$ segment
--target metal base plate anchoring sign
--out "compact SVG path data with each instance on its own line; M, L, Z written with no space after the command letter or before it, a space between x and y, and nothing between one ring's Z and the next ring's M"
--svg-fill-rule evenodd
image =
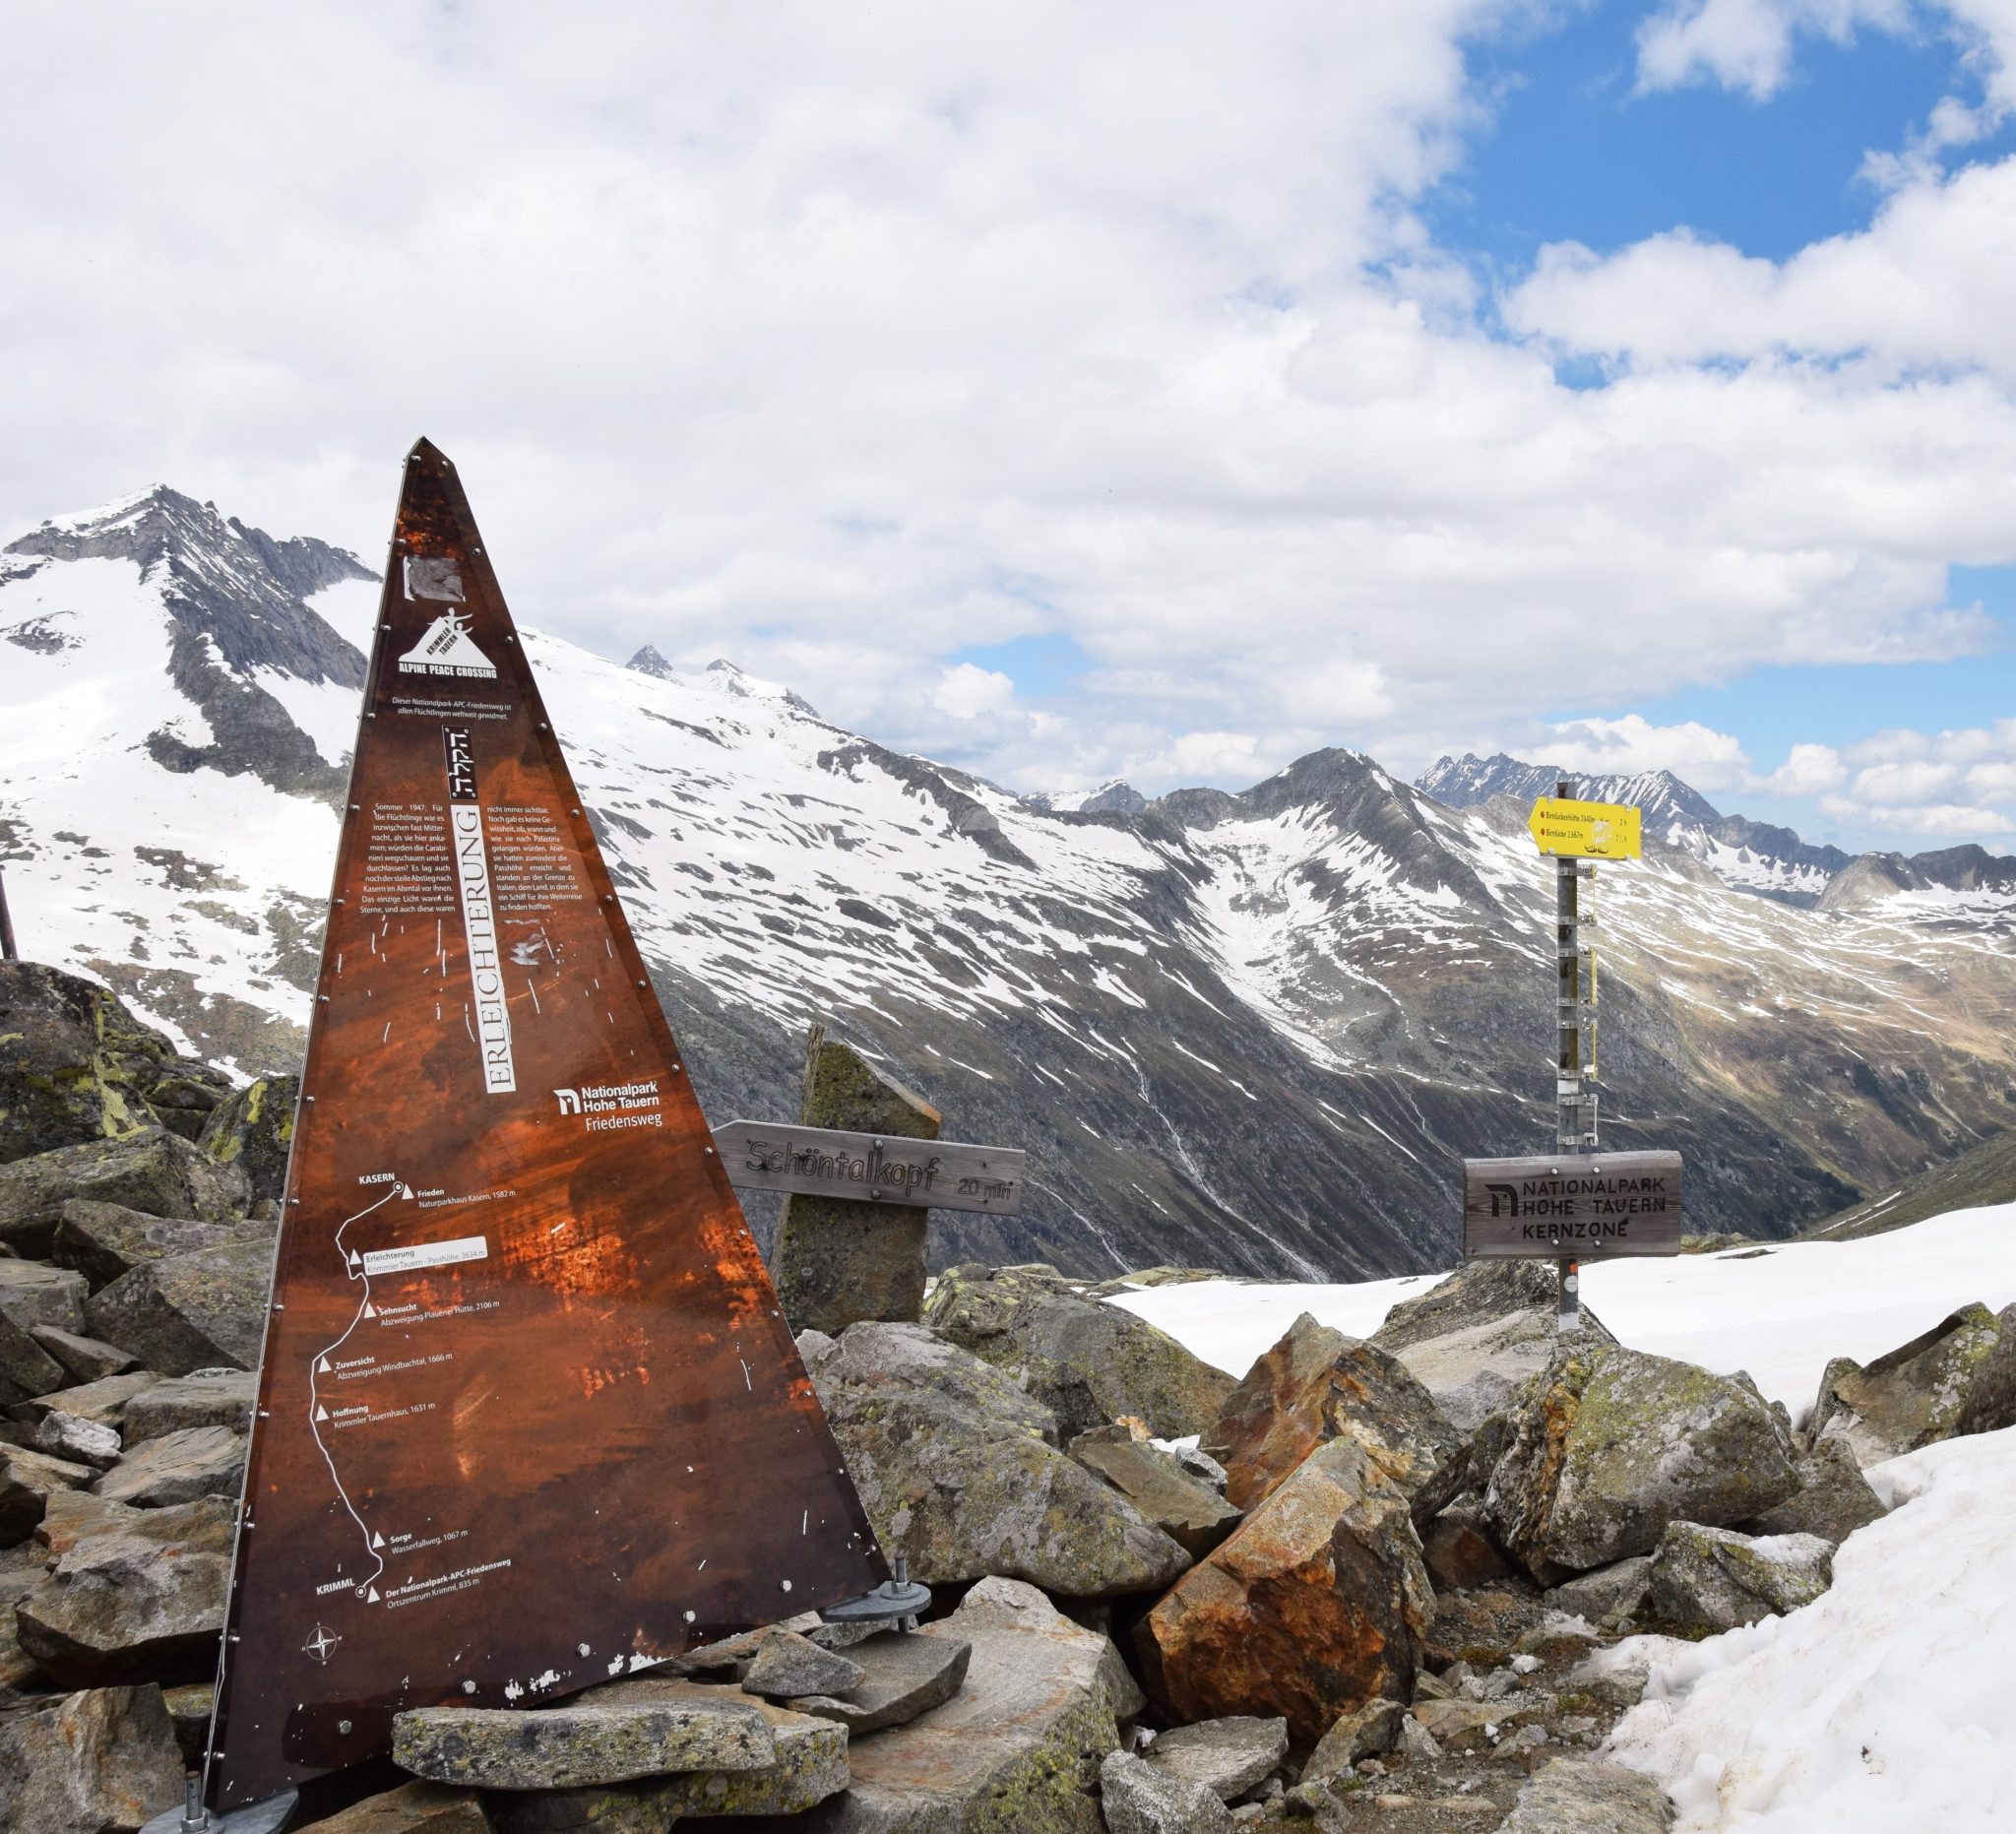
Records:
M1465 1160L1465 1257L1599 1260L1621 1256L1677 1254L1681 1239L1681 1156L1669 1150Z
M726 1176L733 1186L921 1207L1017 1215L1021 1212L1026 1155L1021 1150L736 1119L715 1130L713 1136Z

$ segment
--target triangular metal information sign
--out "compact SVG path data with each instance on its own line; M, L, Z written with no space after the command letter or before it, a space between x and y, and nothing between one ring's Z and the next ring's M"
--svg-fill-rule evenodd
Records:
M207 1795L224 1809L388 1750L394 1714L423 1704L526 1705L580 1689L725 1632L863 1594L888 1574L720 1161L591 831L451 465L423 441L409 459L353 765L286 1190Z

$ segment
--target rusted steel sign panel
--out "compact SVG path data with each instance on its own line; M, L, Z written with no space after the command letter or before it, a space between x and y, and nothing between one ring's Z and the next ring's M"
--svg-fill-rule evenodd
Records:
M210 1801L226 1807L387 1750L393 1714L426 1703L524 1705L579 1689L724 1632L862 1594L887 1573L794 1348L621 911L452 467L423 442L409 461L351 780L292 1154L239 1549Z
M1465 1256L1596 1260L1627 1255L1673 1255L1681 1250L1681 1156L1674 1151L1639 1151L1465 1161Z
M716 1130L715 1140L729 1181L737 1186L924 1207L1017 1215L1021 1211L1026 1154L1019 1150L735 1119Z

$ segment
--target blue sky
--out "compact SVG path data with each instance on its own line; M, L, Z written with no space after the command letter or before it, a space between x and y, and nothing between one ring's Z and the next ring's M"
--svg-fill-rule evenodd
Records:
M724 657L793 687L835 722L1024 790L1250 784L1321 744L1356 745L1410 777L1446 751L1502 749L1586 770L1671 767L1719 803L1853 847L2016 843L2016 0L1100 0L972 10L886 0L870 11L776 0L725 9L609 0L590 33L538 0L310 0L286 9L216 0L199 34L165 9L7 8L11 53L38 75L0 116L0 236L10 254L0 356L0 528L23 527L163 480L265 528L381 552L401 454L423 431L457 459L521 617L615 658L648 642L682 666Z

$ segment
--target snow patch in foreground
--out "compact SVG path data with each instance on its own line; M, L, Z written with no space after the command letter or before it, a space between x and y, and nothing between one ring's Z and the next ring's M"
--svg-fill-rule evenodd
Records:
M1626 1346L1726 1373L1747 1369L1768 1399L1784 1401L1796 1421L1810 1409L1826 1361L1841 1355L1865 1362L1929 1329L1958 1307L1978 1299L1995 1311L2016 1300L2016 1204L1955 1212L1900 1230L1855 1240L1750 1244L1724 1253L1584 1265L1583 1296L1592 1309ZM1370 1336L1396 1302L1428 1291L1440 1276L1428 1275L1348 1285L1259 1284L1223 1280L1146 1289L1113 1299L1175 1337L1202 1360L1241 1377L1303 1310L1353 1337Z
M1674 1834L1755 1829L1780 1834L1983 1834L2016 1827L2016 1429L1944 1442L1871 1469L1870 1482L1901 1506L1850 1538L1836 1554L1834 1588L1808 1608L1695 1644L1646 1637L1618 1646L1611 1660L1647 1662L1652 1675L1647 1700L1618 1723L1610 1753L1664 1783L1680 1810Z

